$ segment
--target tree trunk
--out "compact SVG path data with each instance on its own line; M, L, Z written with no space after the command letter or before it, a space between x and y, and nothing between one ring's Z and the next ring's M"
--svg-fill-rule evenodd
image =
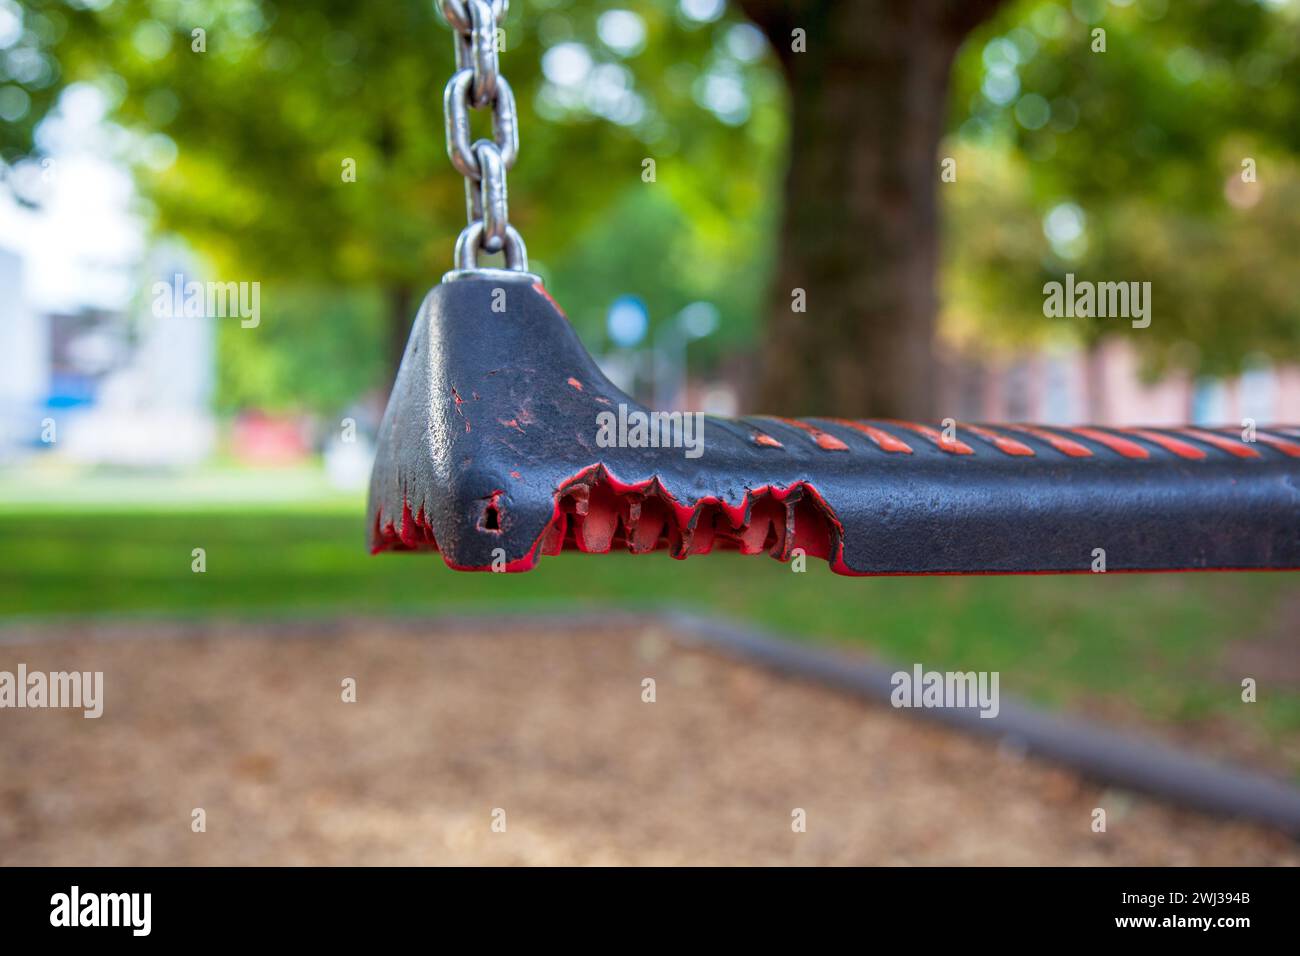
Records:
M413 294L410 285L398 284L389 287L387 292L388 304L388 352L390 369L389 382L395 381L396 372L402 360L415 316L412 310L413 304Z
M741 0L743 8L767 34L784 66L791 97L791 160L785 184L784 214L759 395L763 411L787 414L928 418L933 413L932 341L936 315L938 148L946 120L950 67L963 37L998 5L998 0L803 0ZM792 30L806 31L806 53L793 49ZM795 311L797 290L803 290L806 311Z

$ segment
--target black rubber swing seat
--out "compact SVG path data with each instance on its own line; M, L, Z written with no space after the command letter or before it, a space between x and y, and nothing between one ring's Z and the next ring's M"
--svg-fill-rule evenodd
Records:
M641 554L664 546L678 559L723 547L787 560L798 552L826 559L836 572L849 575L1071 572L1110 571L1300 569L1300 428L1260 428L1251 442L1236 429L1156 428L1125 429L958 425L953 431L910 422L705 416L699 457L689 457L683 447L605 447L598 440L602 412L632 417L650 412L606 380L536 276L483 270L450 273L423 301L380 430L368 508L371 550L438 550L453 569L523 571L567 547L598 554L619 546Z

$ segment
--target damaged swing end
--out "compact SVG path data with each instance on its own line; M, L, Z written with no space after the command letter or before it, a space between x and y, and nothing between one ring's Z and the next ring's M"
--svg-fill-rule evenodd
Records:
M368 508L371 550L438 550L453 569L521 571L566 548L592 553L666 550L679 559L721 548L787 560L797 551L824 559L841 574L1090 572L1101 548L1108 571L1300 568L1300 435L1295 428L1262 429L1250 444L1235 432L1199 429L1121 429L958 425L954 433L911 422L705 416L699 458L678 447L601 447L601 414L651 414L605 379L535 275L520 271L467 269L451 273L424 299L381 428Z

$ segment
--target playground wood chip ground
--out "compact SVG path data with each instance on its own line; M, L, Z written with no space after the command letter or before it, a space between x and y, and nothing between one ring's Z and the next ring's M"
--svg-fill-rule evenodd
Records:
M907 715L679 646L653 624L610 633L503 630L500 623L424 633L415 622L344 620L327 623L41 624L39 635L10 631L0 650L0 669L104 671L105 709L99 720L66 710L5 710L0 716L0 864L1207 864L1300 864L1300 845L1269 829L1201 815L1122 792ZM1106 833L1091 830L1095 807L1107 809ZM791 831L795 808L806 813L807 832ZM356 702L342 700L344 679L356 679ZM655 702L643 702L643 679L655 679ZM205 811L206 832L192 832L195 808Z

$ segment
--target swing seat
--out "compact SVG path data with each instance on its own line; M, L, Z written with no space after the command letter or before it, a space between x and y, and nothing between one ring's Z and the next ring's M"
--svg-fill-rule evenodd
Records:
M372 552L438 550L452 569L523 571L566 548L601 554L620 547L637 554L664 548L678 559L724 548L779 558L818 557L846 575L1300 569L1300 429L1260 429L1252 442L1235 430L960 425L946 430L911 422L705 416L698 448L687 430L694 419L658 418L606 380L536 276L502 269L450 272L420 307L381 427L369 501L369 541Z

